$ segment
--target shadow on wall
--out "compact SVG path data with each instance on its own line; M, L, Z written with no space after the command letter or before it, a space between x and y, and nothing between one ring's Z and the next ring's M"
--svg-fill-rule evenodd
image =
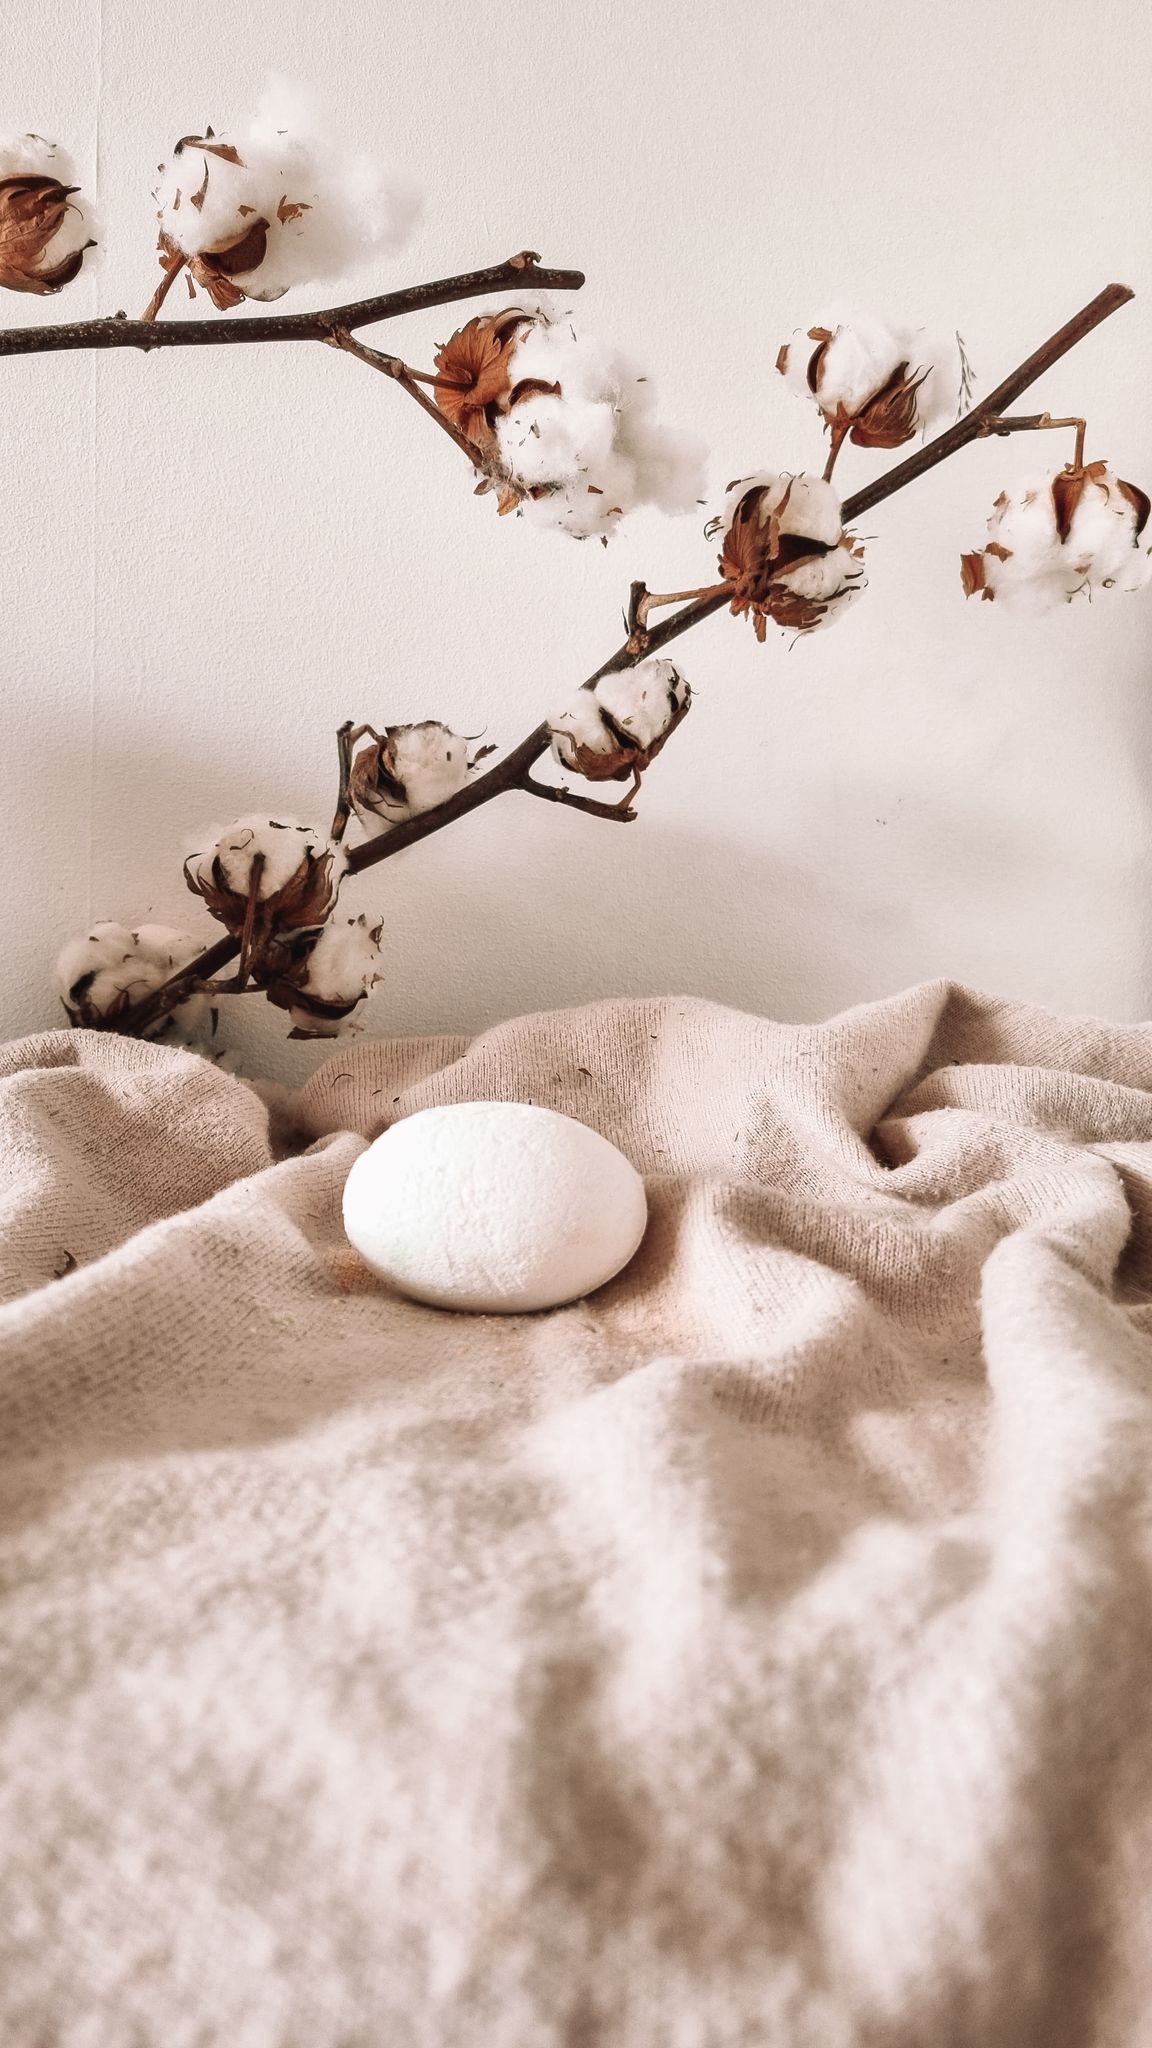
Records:
M739 840L687 829L674 813L692 800L681 765L655 770L635 824L618 827L510 796L346 886L348 910L379 909L388 935L387 976L365 1013L371 1036L470 1031L515 1014L615 995L685 993L794 1021L811 1019L943 974L1058 1008L1094 1008L1091 989L1130 979L1133 1016L1146 1008L1150 947L1147 879L1088 804L1044 833L1011 812L1003 787L969 785L963 805L948 809L931 781L915 790L906 758L853 776L789 786L786 816L771 792L752 818L741 795L732 804ZM152 748L137 723L122 735L124 762L148 761L147 781L134 804L110 802L97 844L93 906L96 916L162 916L214 935L183 888L179 858L198 821L178 810L174 791L205 788L217 821L253 806L251 763L215 760L205 739L178 754L157 710ZM226 1036L251 1071L301 1077L327 1055L324 1045L287 1045L282 1015L255 998L226 1007ZM289 814L326 819L333 794L327 760L303 758L298 733L288 732L281 762L269 756L259 776ZM155 882L141 902L140 874Z
M995 991L1060 1006L1070 951L1091 982L1093 951L1115 946L1092 907L1120 885L1113 848L1078 844L1072 831L1062 859L1005 815L970 804L961 816L856 786L850 805L826 792L814 794L801 845L790 828L787 859L769 841L730 841L688 831L655 814L619 830L561 813L548 840L499 827L499 806L486 818L483 848L451 833L384 868L392 974L373 1006L370 1028L377 1032L481 1027L503 1016L616 994L688 993L795 1022L815 1018L939 974L988 982L990 944L997 952ZM1051 977L1045 986L1022 972L1012 934L1024 928L1044 939ZM1125 876L1136 981L1142 982L1148 945L1141 898ZM470 962L483 963L482 990L473 1004L467 986ZM948 920L936 923L930 906L947 902Z

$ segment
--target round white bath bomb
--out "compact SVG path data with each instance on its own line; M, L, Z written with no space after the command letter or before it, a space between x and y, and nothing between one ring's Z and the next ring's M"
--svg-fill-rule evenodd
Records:
M355 1161L344 1187L343 1212L347 1237L368 1266L398 1290L423 1303L461 1311L511 1313L546 1309L575 1300L607 1282L632 1258L646 1230L647 1208L643 1180L625 1156L604 1137L574 1119L540 1107L502 1102L475 1102L428 1109L395 1123Z

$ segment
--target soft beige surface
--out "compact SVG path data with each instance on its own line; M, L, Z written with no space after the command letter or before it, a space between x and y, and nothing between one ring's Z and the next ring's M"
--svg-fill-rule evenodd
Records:
M393 1300L340 1244L339 1185L362 1140L344 1133L273 1165L256 1096L192 1056L82 1034L27 1040L0 1055L0 1575L0 2040L9 2048L1085 2048L1143 2048L1152 2027L1151 1497L1152 1030L1062 1021L935 984L816 1028L786 1028L693 1002L624 1003L516 1021L480 1038L342 1049L296 1106L311 1130L360 1129L431 1103L492 1095L547 1103L603 1129L648 1175L654 1222L633 1268L590 1303L523 1321L455 1317Z

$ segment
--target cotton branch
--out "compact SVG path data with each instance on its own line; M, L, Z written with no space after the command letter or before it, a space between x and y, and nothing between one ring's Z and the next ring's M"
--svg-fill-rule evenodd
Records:
M1006 408L1090 332L1135 295L1129 287L1115 283L1104 290L1052 336L968 414L927 445L846 500L842 511L846 524L996 427ZM550 745L547 723L537 726L509 755L446 803L399 824L383 836L351 850L348 871L356 873L378 863L499 796L522 785L524 776ZM582 686L589 689L606 674L635 666L726 606L729 588L721 584L693 600L653 629L640 623L646 593L642 585L631 586L628 638Z
M0 331L0 356L94 349L133 347L147 352L156 348L332 340L338 333L497 291L529 287L566 293L580 289L586 280L580 271L542 267L535 252L524 251L497 265L313 313L173 321L131 320L121 313L86 322Z
M855 519L979 438L1046 423L1046 415L1015 422L1004 410L1087 335L1135 295L1129 287L1113 283L1057 331L969 413L915 453L848 498L842 507L845 524ZM406 820L350 851L346 872L358 874L511 791L542 792L529 773L550 745L551 729L546 721L535 727L505 758L444 803ZM628 638L583 684L590 689L605 675L635 666L725 607L732 593L727 583L712 587L653 628L646 626L646 586L633 583L627 612ZM220 942L118 1020L119 1029L137 1034L167 1014L240 950L239 942L230 938ZM358 324L341 308L337 313L303 317L306 330L294 332L292 338L336 340L337 331ZM440 288L444 296L420 301L430 305L491 287L494 273L474 273L464 289L448 293L445 287L419 287L425 294ZM214 327L238 327L248 340L251 329L292 322L217 322ZM201 322L148 331L178 334ZM523 282L526 274L522 269L504 282ZM569 286L579 273L556 274ZM628 813L604 805L619 819ZM376 310L365 318L393 317ZM67 330L42 330L52 336ZM566 801L563 793L550 800ZM316 321L329 323L320 331Z
M1050 368L1106 319L1135 296L1131 288L1121 284L1111 284L1067 322L970 412L914 454L845 501L843 509L846 524L974 441L995 430L992 423Z

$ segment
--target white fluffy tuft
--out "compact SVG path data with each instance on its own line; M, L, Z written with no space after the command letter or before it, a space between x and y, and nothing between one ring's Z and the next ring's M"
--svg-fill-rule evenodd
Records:
M1065 541L1059 536L1050 475L1028 477L1001 497L988 521L988 540L981 554L984 588L1000 603L1025 612L1046 612L1083 595L1090 597L1101 591L1137 591L1152 582L1152 550L1147 535L1138 537L1136 510L1120 488L1118 476L1110 469L1086 483Z
M388 169L366 155L347 155L325 133L304 90L279 80L271 82L252 119L212 138L213 144L233 147L242 160L239 166L188 141L164 168L155 194L162 232L190 258L235 243L259 218L268 222L267 250L258 267L234 280L249 299L275 300L294 285L344 276L379 255L396 253L407 238L421 209L418 191L408 175Z
M509 362L513 387L526 382L560 386L559 394L531 391L499 421L497 432L501 455L514 481L530 492L520 509L536 524L557 528L577 538L610 537L626 512L648 503L670 515L690 511L703 493L706 451L699 438L656 422L654 387L624 354L594 337L578 336L566 317L539 321L522 337Z
M106 921L95 924L88 933L64 944L55 963L54 988L71 1016L90 1015L110 1017L128 1004L138 1003L204 950L203 942L177 928L150 922L131 929L117 922ZM172 1014L177 1024L189 1033L199 1029L210 1015L210 1003L204 995L193 995Z
M620 739L613 726L626 733L638 748L650 748L666 734L691 694L687 681L669 660L652 658L626 671L615 672L601 678L592 690L582 689L549 719L554 757L567 769L576 767L576 748L610 756L620 750Z
M390 772L405 789L405 800L393 799L385 789L380 789L374 807L362 807L353 796L353 807L368 834L377 835L393 826L443 803L465 786L470 770L467 737L454 732L442 722L430 720L404 727L393 727L388 730Z
M916 428L926 433L958 417L967 405L967 374L959 336L932 335L926 328L892 323L865 311L835 305L810 329L797 330L781 352L779 365L791 389L819 405L824 414L854 417L864 411L902 364L907 364L909 377L922 380L916 395ZM817 386L813 389L809 371L818 349ZM821 351L820 335L826 331L831 336Z

